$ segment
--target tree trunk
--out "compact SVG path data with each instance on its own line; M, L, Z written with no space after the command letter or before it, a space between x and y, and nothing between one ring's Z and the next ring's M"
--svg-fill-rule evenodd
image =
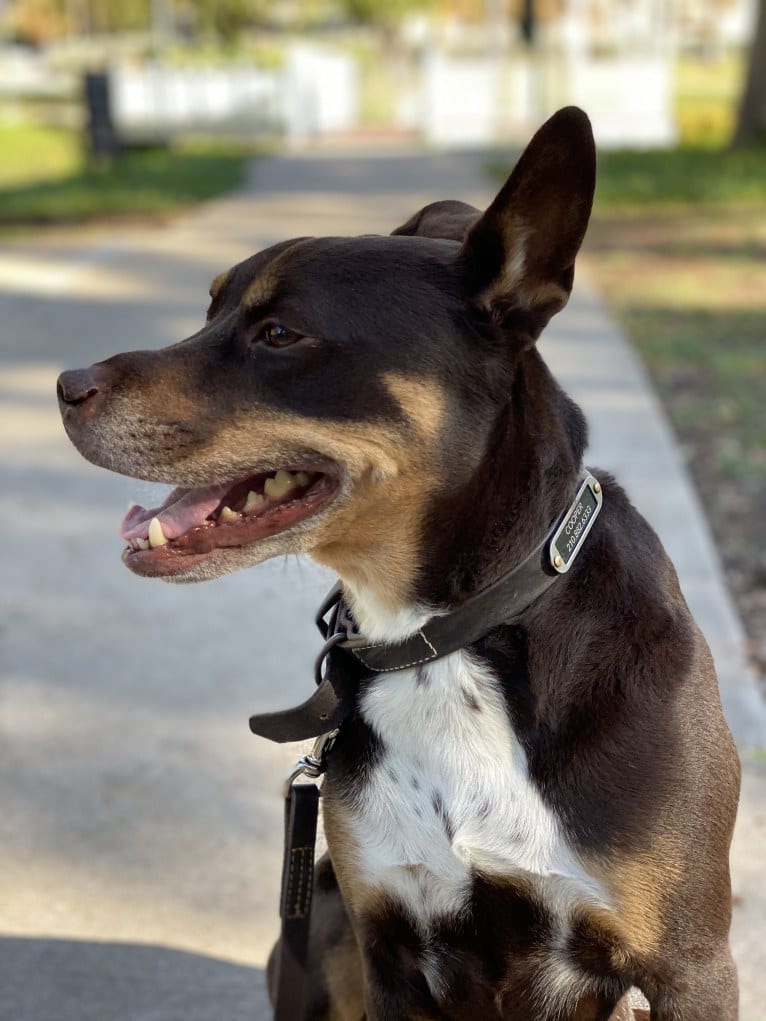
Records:
M751 47L748 72L740 107L738 121L733 140L733 147L741 147L766 141L766 0L759 1L755 33Z

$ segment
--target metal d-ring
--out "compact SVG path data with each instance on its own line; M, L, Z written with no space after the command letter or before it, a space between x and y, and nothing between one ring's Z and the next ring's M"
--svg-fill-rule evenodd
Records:
M328 635L333 628L337 617L337 609L340 603L342 596L342 586L340 582L337 582L327 595L318 609L315 616L315 622L323 638L327 639ZM332 608L336 610L329 623L323 619Z
M315 682L318 687L323 681L322 670L326 659L332 649L347 637L344 631L338 631L328 638L318 655L315 661L314 672Z

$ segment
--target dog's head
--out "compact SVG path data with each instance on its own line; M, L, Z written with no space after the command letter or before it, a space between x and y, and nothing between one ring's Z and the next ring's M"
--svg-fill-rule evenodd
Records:
M556 415L542 407L524 407L516 379L545 323L566 303L572 286L574 261L587 225L594 189L595 157L589 122L582 112L571 107L556 114L537 133L494 202L483 215L459 202L437 203L422 210L390 236L299 238L264 250L215 278L206 324L189 339L162 350L129 352L59 378L59 398L66 431L84 458L126 475L177 486L159 509L132 508L123 524L126 563L135 573L178 581L204 580L284 553L307 552L337 570L351 585L370 585L384 603L403 604L415 594L426 527L438 522L437 508L449 502L456 522L461 499L478 498L488 451L498 444L498 418L535 423L535 433L557 432ZM553 434L545 441L576 468L580 439L557 440ZM507 448L501 453L510 475L529 453Z

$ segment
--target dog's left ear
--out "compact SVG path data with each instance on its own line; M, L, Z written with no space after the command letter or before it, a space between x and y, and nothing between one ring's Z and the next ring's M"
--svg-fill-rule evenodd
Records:
M419 236L458 241L462 243L468 231L477 221L481 215L479 210L469 204L455 200L442 200L427 205L403 224L392 231L392 235Z
M460 254L464 276L472 300L488 309L501 323L508 313L523 314L526 345L534 342L550 318L566 305L573 283L575 258L583 239L591 212L595 183L596 157L591 125L583 110L570 106L553 115L533 137L499 194L466 236Z

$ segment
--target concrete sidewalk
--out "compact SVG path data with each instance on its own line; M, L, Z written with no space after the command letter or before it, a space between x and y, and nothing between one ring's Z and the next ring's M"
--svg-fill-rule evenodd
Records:
M0 467L2 471L0 553L0 804L0 931L0 1021L230 1021L268 1017L261 972L277 926L276 904L281 848L279 785L296 754L250 738L246 719L252 711L288 704L307 695L318 640L311 623L314 606L333 580L308 562L274 563L202 586L177 588L139 580L121 567L116 533L124 505L134 497L145 503L153 487L112 476L84 463L65 439L54 401L55 374L129 348L161 346L197 330L205 311L207 285L217 272L265 245L295 235L388 232L428 200L452 196L483 204L490 196L475 157L398 155L371 160L350 156L270 159L257 164L243 193L207 205L156 234L120 230L0 245ZM741 629L726 592L710 537L675 444L638 363L581 274L572 301L545 336L543 351L561 380L589 413L593 443L589 462L614 471L655 526L679 568L684 589L716 655L727 714L743 748L766 748L766 717L756 686L744 667ZM759 1021L766 996L762 847L766 782L758 756L747 751L743 806L735 853L735 944L743 986L742 1021Z

